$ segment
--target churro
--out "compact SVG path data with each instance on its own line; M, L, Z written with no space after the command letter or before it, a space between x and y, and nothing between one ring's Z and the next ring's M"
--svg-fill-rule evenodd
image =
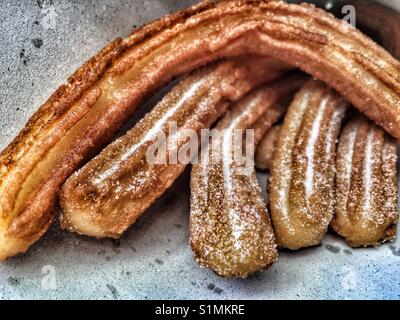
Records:
M219 58L250 54L258 54L272 57L293 65L322 80L348 99L356 107L395 137L400 139L400 63L389 54L360 32L324 11L307 4L289 4L279 1L247 1L233 0L216 3L204 2L183 11L165 17L138 29L127 38L115 40L73 74L31 118L19 135L0 155L0 260L24 251L48 229L53 217L58 191L67 178L90 156L108 142L150 93L168 82L173 78Z
M347 102L324 84L316 80L310 80L296 96L291 104L285 117L275 149L269 186L269 195L271 215L278 245L293 250L319 244L326 231L334 213L334 181L336 141L347 106Z
M305 80L305 76L290 76L271 85L252 92L234 104L219 122L214 130L217 136L211 136L211 140L206 148L202 149L201 161L192 167L191 178L190 243L196 259L201 265L211 268L219 275L227 277L245 277L256 271L267 267L273 263L278 257L274 236L267 209L256 177L253 163L242 163L236 155L242 151L242 144L238 143L245 134L242 130L254 127L254 143L258 143L263 134L284 114L285 108L278 103L281 98L292 93L300 87ZM246 154L245 158L253 155Z
M396 234L396 227L398 218L397 201L397 161L396 142L380 128L364 117L359 116L349 122L341 134L336 163L337 174L336 179L336 191L337 201L334 219L331 223L332 228L346 240L352 247L369 246L375 246L385 241L393 240Z

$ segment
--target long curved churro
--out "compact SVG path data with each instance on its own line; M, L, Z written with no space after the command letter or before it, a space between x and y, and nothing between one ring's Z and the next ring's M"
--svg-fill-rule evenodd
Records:
M222 63L216 67L212 65L204 70L189 77L176 86L167 96L130 131L104 149L101 153L68 179L61 192L62 216L62 226L71 231L98 237L119 237L178 177L190 160L184 161L180 160L181 155L187 155L182 150L197 152L198 144L190 145L188 130L197 136L203 128L209 128L225 111L228 103L223 100L235 100L254 87L265 81L274 79L283 72L274 63L260 58L247 57ZM161 153L160 158L156 158L157 152Z
M272 220L278 245L294 250L303 247L317 245L326 232L334 212L334 177L336 140L340 130L341 122L345 114L347 103L337 94L320 82L315 80L310 80L296 96L289 108L282 126L274 155L269 188L269 195Z
M363 117L358 117L348 123L340 137L336 166L337 171L336 182L337 203L335 216L331 224L332 228L339 234L344 237L349 244L354 247L367 246L374 246L388 240L392 240L396 234L396 227L398 218L397 203L397 161L396 142L381 129Z
M306 77L297 75L285 78L272 85L264 87L252 92L237 102L219 122L215 128L217 136L213 135L209 144L202 151L201 161L192 167L191 178L190 242L195 258L201 265L209 267L221 276L230 277L245 277L256 271L268 267L278 258L274 236L267 209L253 167L240 162L235 156L237 149L242 152L242 144L236 142L243 138L244 132L240 131L237 137L237 130L244 130L248 128L254 128L254 143L258 143L263 134L283 115L285 108L277 103L279 99L299 89Z
M52 219L57 192L63 183L89 155L106 143L128 118L147 95L174 77L218 58L248 53L268 55L295 65L316 77L322 79L345 96L358 108L382 126L395 137L400 138L399 63L386 52L358 31L344 24L329 14L310 5L287 4L279 1L250 1L231 0L216 4L206 2L156 21L139 29L126 39L117 39L90 60L71 77L66 85L61 86L30 120L15 140L0 155L0 260L24 251L46 231Z

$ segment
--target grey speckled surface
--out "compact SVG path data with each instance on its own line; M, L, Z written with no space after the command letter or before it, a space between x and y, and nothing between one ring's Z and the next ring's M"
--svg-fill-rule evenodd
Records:
M330 233L319 247L300 251L295 253L281 252L281 259L269 269L246 280L233 280L221 279L208 270L199 268L193 259L188 243L188 171L168 193L159 200L118 242L107 240L100 241L63 232L56 226L26 254L13 258L0 265L0 299L21 298L86 298L90 299L103 298L111 299L120 298L138 299L161 298L207 298L211 299L244 298L265 299L274 298L312 298L400 298L400 279L397 274L400 267L400 241L384 245L379 248L352 250L341 239ZM138 25L189 4L195 1L128 1L116 0L100 2L94 0L86 1L32 1L26 2L2 0L0 7L0 148L4 147L20 130L28 118L65 79L74 70L106 43L116 37L127 35L134 25Z

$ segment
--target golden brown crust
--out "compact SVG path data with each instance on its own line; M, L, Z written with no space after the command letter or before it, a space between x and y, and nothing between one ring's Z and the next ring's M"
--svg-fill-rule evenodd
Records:
M337 202L335 216L331 224L332 228L339 234L344 237L349 244L354 247L367 246L376 246L383 242L394 239L398 217L397 202L397 159L396 142L381 129L363 117L359 116L349 122L341 134L336 163L337 176L336 181Z
M23 154L25 148L30 148L28 142L40 137L42 130L46 130L50 126L72 106L82 95L87 90L108 70L114 60L122 55L125 50L140 44L147 39L155 35L164 29L170 27L187 18L215 6L212 2L207 1L204 1L194 6L166 16L156 20L133 31L129 37L125 39L118 38L108 44L85 63L68 78L67 82L59 87L28 121L24 128L14 140L2 151L0 160L1 166L11 167L19 159L17 156ZM118 62L111 67L117 68Z
M319 244L326 231L334 213L334 164L336 142L342 120L345 114L347 104L342 98L319 81L310 80L296 96L289 108L283 123L275 151L271 174L269 193L271 215L278 245L294 250L300 248Z
M267 131L284 113L285 109L277 103L281 98L299 89L305 80L305 76L289 76L272 84L253 91L233 105L222 119L217 124L215 134L219 134L219 139L214 135L209 144L203 148L201 161L193 166L191 176L190 242L195 258L199 264L210 268L219 275L226 277L246 277L252 273L265 268L272 264L278 257L274 236L267 209L254 170L254 165L242 163L234 155L238 149L242 149L242 145L235 143L238 139L242 140L245 134L241 131L237 137L238 130L243 130L257 127L259 131Z
M104 72L114 58L118 56L123 49L122 39L116 39L105 47L97 54L80 67L73 75L68 78L68 82L60 86L29 120L25 127L13 141L8 145L6 149L2 151L0 161L3 170L3 166L11 169L19 159L25 149L30 147L30 143L35 139L40 137L41 133L45 130L61 117L70 107L74 102L80 98L85 91L93 85Z
M399 63L356 30L346 28L329 14L310 5L292 5L274 1L245 1L233 0L212 4L203 4L157 21L139 30L125 40L117 40L75 74L68 85L59 89L32 119L16 140L0 155L0 260L25 250L43 234L50 222L57 191L65 180L90 153L104 145L129 117L140 102L151 92L167 82L173 77L221 57L250 53L269 55L297 66L328 83L349 99L352 103L396 137L400 137L399 94Z
M255 165L258 170L271 170L272 166L275 148L279 137L281 125L275 125L265 134L261 141L256 150L255 159Z
M139 46L143 41L165 28L181 21L190 15L194 15L214 5L205 1L197 5L164 17L133 32L131 36L124 40L119 38L106 45L100 52L86 62L69 78L67 83L59 87L29 120L25 127L0 155L0 197L4 197L0 204L0 260L24 251L34 242L42 236L52 221L56 192L65 179L77 166L89 151L99 147L102 143L107 141L113 130L99 139L97 147L89 146L79 156L79 151L67 153L63 159L47 169L48 175L44 174L43 180L35 182L33 186L40 190L35 195L34 190L23 192L29 194L21 200L20 209L15 210L18 192L33 169L55 143L56 138L43 148L33 148L34 143L48 134L52 135L54 130L67 132L77 121L77 117L83 117L99 98L102 92L97 88L93 88L98 80L110 69L110 65L125 51L131 47ZM74 112L74 104L80 105L80 113L74 117L62 117L69 112ZM13 171L23 171L16 179ZM13 221L16 216L19 221ZM62 125L57 127L58 122Z
M149 113L130 131L107 147L96 157L68 179L61 192L62 208L62 226L71 231L98 237L119 237L175 180L183 170L187 163L168 157L172 154L181 155L181 148L188 144L189 137L184 135L183 131L192 130L198 135L201 129L209 127L226 109L225 100L235 100L254 87L265 81L274 79L283 73L279 63L269 62L263 58L253 58L248 56L244 59L239 59L223 62L216 66L212 65L190 76L178 85ZM165 134L166 142L182 135L183 139L177 139L175 147L169 146L164 150L168 156L160 163L155 163L149 158L156 150L148 152L152 145L157 146L161 134ZM176 133L170 132L171 121L175 121Z

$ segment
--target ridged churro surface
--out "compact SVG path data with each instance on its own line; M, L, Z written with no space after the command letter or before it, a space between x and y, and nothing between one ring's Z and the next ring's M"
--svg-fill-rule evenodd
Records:
M265 81L273 79L282 73L277 64L261 58L246 57L213 65L188 77L169 92L166 97L131 130L106 148L96 157L69 178L62 189L61 196L63 210L62 217L62 226L71 231L98 237L118 237L172 184L190 161L184 151L190 151L193 157L197 152L200 130L211 126L226 110L228 100L236 100L252 88ZM193 141L186 131L191 129L195 136Z
M336 188L337 200L335 217L331 223L332 228L339 234L344 237L349 244L354 247L378 245L388 240L393 240L396 234L396 227L398 219L397 192L397 146L395 141L380 128L364 117L359 116L350 121L341 134L336 163L337 174L336 179Z
M324 84L315 80L310 80L296 96L289 108L284 120L276 146L271 171L271 177L269 185L269 195L272 219L278 245L292 250L319 244L326 231L334 213L334 182L336 141L347 106L346 101Z
M258 143L262 135L283 115L285 108L278 104L279 100L297 90L305 80L305 76L290 76L275 83L252 92L234 104L225 116L220 120L215 129L218 136L212 135L210 142L202 151L201 161L193 166L191 176L190 243L197 261L202 265L210 268L220 275L227 277L245 277L256 271L267 267L273 263L278 257L273 231L270 223L269 216L255 173L253 162L247 163L242 161L235 155L245 153L244 157L252 157L247 148L238 142L245 137L244 129L253 128L254 140L247 143Z
M210 62L218 58L250 53L271 56L300 68L327 83L349 99L354 105L395 137L400 138L400 91L399 76L400 64L385 51L358 31L311 5L288 4L280 1L249 1L231 0L218 3L203 3L178 13L167 16L141 28L127 38L115 40L70 77L33 116L15 140L0 155L0 260L24 251L46 231L52 220L58 191L66 179L91 155L105 145L146 97L174 77Z

